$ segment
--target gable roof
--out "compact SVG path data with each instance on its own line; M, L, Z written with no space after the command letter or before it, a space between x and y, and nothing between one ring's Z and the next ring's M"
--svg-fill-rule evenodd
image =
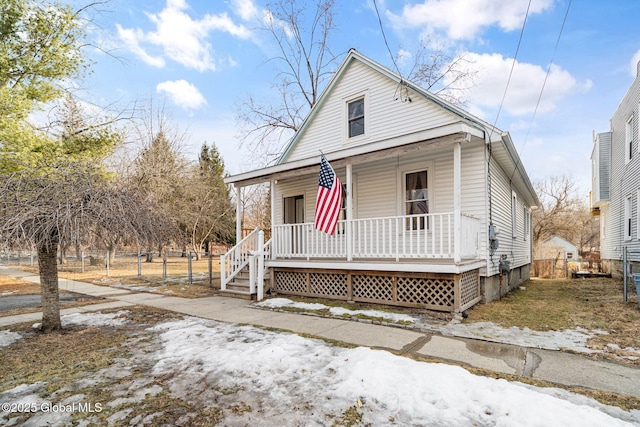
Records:
M539 206L539 201L508 132L504 132L462 109L446 101L413 83L405 80L398 74L363 55L354 49L351 49L336 72L303 122L300 128L285 147L283 153L274 166L269 167L232 176L225 179L226 183L254 183L260 180L267 180L276 174L295 169L317 168L319 161L318 155L311 158L288 161L290 155L295 147L304 137L307 130L324 105L331 96L335 88L347 72L354 61L358 61L394 82L405 86L413 92L447 111L460 119L458 125L451 125L441 131L447 131L451 134L457 132L464 132L484 139L486 144L492 144L492 155L506 172L512 171L510 179L514 179L515 183L524 192L527 203L532 206ZM332 153L324 153L328 160L340 159L380 148L378 143L374 142L363 147L351 148Z

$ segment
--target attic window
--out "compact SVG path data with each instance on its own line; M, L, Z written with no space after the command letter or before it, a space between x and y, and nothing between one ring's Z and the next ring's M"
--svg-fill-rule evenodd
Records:
M365 134L365 112L364 97L348 103L348 132L349 138L355 137L361 135Z

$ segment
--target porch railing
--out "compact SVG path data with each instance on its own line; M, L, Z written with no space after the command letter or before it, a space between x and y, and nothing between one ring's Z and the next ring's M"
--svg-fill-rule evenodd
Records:
M378 218L356 219L349 221L339 221L335 235L328 235L316 230L313 223L273 225L272 249L272 258L377 258L397 260L415 258L454 258L456 250L454 246L454 213L437 213ZM461 243L457 255L464 258L478 256L480 220L462 213L459 230Z
M259 228L256 228L228 252L220 256L221 280L221 289L225 290L227 285L243 268L249 264L251 257L251 253L259 250L258 239Z

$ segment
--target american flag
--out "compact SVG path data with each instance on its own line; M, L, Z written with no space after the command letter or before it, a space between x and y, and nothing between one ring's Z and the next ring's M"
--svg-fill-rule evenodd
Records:
M322 155L321 160L319 176L319 185L316 203L315 218L315 228L328 234L333 235L335 232L342 204L342 186L336 174L324 156Z

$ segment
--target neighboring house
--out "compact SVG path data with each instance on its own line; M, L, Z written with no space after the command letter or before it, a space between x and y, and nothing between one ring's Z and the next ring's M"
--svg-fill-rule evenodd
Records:
M602 133L594 134L594 144L591 158L592 162L592 190L591 195L592 213L600 216L600 242L602 269L605 273L610 273L615 277L621 277L622 271L623 249L627 248L630 261L640 262L640 145L638 141L638 134L640 91L640 61L635 79L610 120L610 131ZM640 271L640 266L634 268L634 272Z
M575 245L560 236L554 235L537 246L534 256L534 260L555 259L577 260L579 258L578 249Z
M568 277L570 269L576 268L579 258L578 247L560 236L555 235L537 245L534 254L534 269L533 274L539 277Z
M413 84L352 49L275 166L228 177L225 181L238 187L267 182L271 184L272 238L264 248L266 269L270 272L270 287L279 294L313 296L460 312L483 300L490 301L529 278L532 257L531 210L539 202L509 135ZM343 209L336 234L328 235L314 229L314 215L321 150L335 170L344 188ZM259 246L255 232L221 259L222 290L237 289L232 280L245 265L257 265L251 259L261 261ZM238 203L238 237L241 228ZM250 289L257 291L254 278Z

